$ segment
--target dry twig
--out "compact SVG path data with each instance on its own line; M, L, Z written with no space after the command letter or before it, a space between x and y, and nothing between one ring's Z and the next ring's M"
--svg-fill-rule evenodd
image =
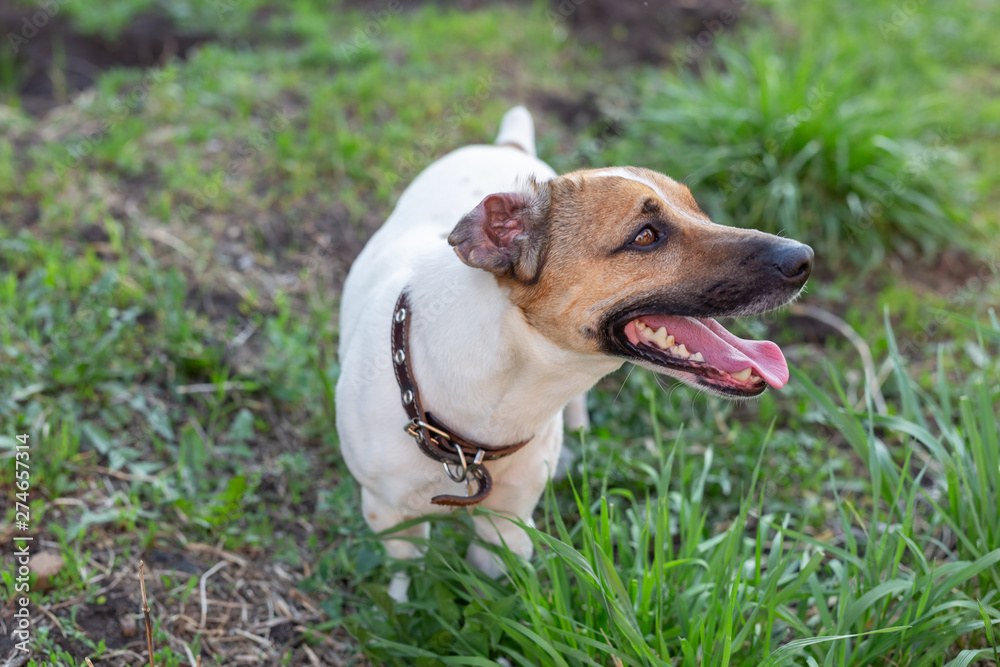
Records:
M863 367L867 386L878 414L883 415L888 414L887 406L881 391L879 376L876 372L873 357L869 346L853 327L841 318L827 311L817 307L803 304L795 304L790 308L793 314L812 318L825 324L836 330L848 340L858 351Z
M235 391L247 389L251 385L243 382L231 382L227 381L222 383L204 383L184 385L176 388L177 393L183 395L187 394L210 393L214 393L221 390L224 392Z
M200 581L201 615L199 626L200 629L205 629L206 625L208 600L206 591L208 578L219 570L228 565L228 561L221 561L201 576Z
M321 667L321 663L317 655L311 649L307 644L303 644L303 648L312 665L316 667Z
M144 563L141 559L139 564L140 570L140 580L142 603L142 608L144 615L149 662L150 667L155 667L152 633L152 625L149 606L148 606L144 576Z

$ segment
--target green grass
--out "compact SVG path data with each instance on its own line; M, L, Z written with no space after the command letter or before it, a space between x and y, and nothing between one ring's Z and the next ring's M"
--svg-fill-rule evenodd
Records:
M513 664L602 665L613 659L628 665L957 665L994 657L997 646L984 624L1000 624L1000 538L997 529L1000 475L994 406L1000 397L995 366L990 377L972 377L957 389L942 382L936 395L926 395L908 375L898 355L891 357L903 393L892 417L878 417L842 408L802 372L794 374L833 424L867 462L865 474L872 486L872 503L862 506L844 482L832 476L839 540L818 540L794 513L772 513L758 483L770 474L760 466L769 445L767 437L736 516L722 531L711 530L706 502L709 473L720 463L713 447L692 461L682 434L668 444L654 428L655 454L652 464L635 465L628 471L646 490L641 495L603 482L593 494L588 483L607 477L592 469L573 492L580 520L569 526L559 515L553 489L547 495L546 531L526 526L539 554L528 564L499 549L510 571L502 582L486 582L456 555L471 531L457 518L434 522L449 539L422 542L429 551L413 603L397 605L378 587L362 587L373 603L348 621L375 661L390 664L478 664L474 658L504 656ZM656 399L646 407L652 420L658 421ZM951 531L950 545L941 541L945 531Z
M864 269L881 263L889 253L928 257L956 244L972 249L984 233L996 234L997 215L969 213L977 195L991 192L977 183L969 158L979 153L984 133L995 141L1000 116L987 95L966 89L978 75L978 69L944 70L934 58L956 57L966 39L965 26L998 25L997 11L971 2L949 3L948 8L921 4L897 31L891 17L901 4L886 2L859 3L846 12L842 7L773 3L777 17L772 25L737 35L723 34L702 60L698 72L662 70L645 72L638 82L639 110L623 119L624 137L599 156L602 161L618 162L643 154L647 163L687 183L713 220L783 234L818 245L827 264L849 262ZM1000 54L987 49L978 57L996 67ZM954 34L941 34L944 20L964 28ZM829 34L829 39L816 40L816 34Z
M597 54L552 30L541 4L464 13L428 4L393 17L368 42L354 32L370 18L306 1L261 20L252 1L221 14L212 2L167 5L182 25L207 28L222 38L154 74L113 69L88 93L44 118L28 117L7 91L0 112L0 478L0 493L12 492L12 436L30 434L32 529L65 563L48 589L33 581L32 603L60 617L62 630L37 612L36 664L134 664L107 644L114 636L86 623L138 594L134 573L143 558L153 607L157 664L186 664L185 646L211 663L256 650L263 664L308 664L307 646L329 664L493 664L503 656L513 664L953 665L995 662L998 574L997 322L996 235L995 148L1000 108L989 94L997 58L995 8L928 4L883 38L878 21L893 10L881 1L833 9L771 1L711 51L699 75L663 68L608 68ZM882 363L885 414L869 409L856 349L835 334L813 346L787 313L735 324L738 333L781 342L796 372L793 382L753 403L732 403L700 395L628 368L602 381L589 397L594 431L567 443L577 456L569 479L553 485L537 515L536 555L529 563L506 557L511 574L495 583L468 568L461 555L474 536L462 515L439 520L408 606L391 603L384 586L396 569L360 517L357 489L340 460L333 428L337 295L348 261L415 173L451 148L491 139L502 111L539 93L575 94L598 90L601 108L638 110L600 150L591 139L602 123L577 134L545 107L534 106L543 157L562 169L616 162L658 167L679 178L696 173L695 195L716 220L777 230L813 244L823 264L805 299L848 320ZM235 597L233 581L273 582L298 619L288 641L215 643L211 634L167 620L200 616L199 577L224 557L240 557L208 580L207 598L249 605L250 620L222 625L260 634L270 616L265 589ZM948 144L867 229L857 229L852 204L865 205L935 138L946 131ZM123 0L100 10L72 2L63 7L78 29L111 37L151 2ZM984 239L960 274L905 263L967 237ZM746 159L758 168L738 185L731 177ZM792 128L787 120L805 107L812 113ZM8 559L0 589L11 594Z

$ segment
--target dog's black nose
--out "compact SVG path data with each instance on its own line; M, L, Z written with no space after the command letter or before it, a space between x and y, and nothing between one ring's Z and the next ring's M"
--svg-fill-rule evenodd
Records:
M810 246L799 243L794 243L776 249L772 256L775 266L791 285L802 286L810 276L814 254Z

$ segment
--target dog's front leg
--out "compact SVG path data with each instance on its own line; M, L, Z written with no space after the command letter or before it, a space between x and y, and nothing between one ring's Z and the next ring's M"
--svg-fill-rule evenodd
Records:
M513 553L527 559L533 554L533 545L529 536L519 525L502 517L480 514L474 516L473 520L477 534L486 542L507 548ZM506 568L500 559L487 547L473 543L466 554L468 562L494 580L506 572ZM533 526L529 511L527 516L516 516L519 520Z
M511 517L533 527L532 513L537 505L559 457L562 441L562 420L557 418L523 451L513 455L510 467L494 477L495 484L490 495L481 505L486 508L504 516L476 514L473 519L477 534L485 542L503 547L526 560L533 554L533 543L526 531L513 521L504 517ZM467 554L467 559L473 566L495 579L505 572L504 564L488 547L478 544L472 544Z
M362 508L367 523L375 533L380 533L416 516L404 514L396 507L387 503L367 488L362 488ZM408 539L395 539L397 538L427 538L429 534L429 524L424 522L393 533L393 537L383 537L383 544L389 556L396 559L405 560L420 558L423 554L423 549ZM408 590L411 579L404 571L395 573L388 589L389 596L398 602L408 602Z
M585 392L574 397L566 406L564 410L564 422L568 430L574 433L581 429L586 432L590 430L590 424L589 415L587 409L587 393Z

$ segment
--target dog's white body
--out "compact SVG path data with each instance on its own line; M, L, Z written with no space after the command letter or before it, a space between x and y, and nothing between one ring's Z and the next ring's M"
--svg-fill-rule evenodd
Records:
M406 287L411 305L410 356L424 407L463 436L496 447L532 438L529 444L514 454L488 464L495 486L482 506L528 521L555 466L562 443L562 409L572 398L621 365L621 359L563 351L530 326L490 273L464 265L446 239L460 218L490 193L508 190L529 175L542 182L556 176L549 166L521 148L496 144L464 147L437 161L420 174L401 196L395 210L358 256L346 280L341 307L340 344L341 375L337 387L339 432L343 456L361 486L366 521L379 532L415 516L450 510L429 503L435 494L465 494L465 485L450 481L439 463L427 458L403 429L407 422L390 359L391 315L400 292ZM516 525L475 517L480 536L528 557L533 549L526 535ZM498 137L533 149L530 114L517 107L504 120L507 133L520 130L524 136ZM385 543L392 557L408 558L420 555L413 543L392 539ZM500 571L485 550L473 548L468 558L481 569L496 576ZM404 598L407 581L402 577L390 588L395 598ZM426 524L405 534L426 535Z

